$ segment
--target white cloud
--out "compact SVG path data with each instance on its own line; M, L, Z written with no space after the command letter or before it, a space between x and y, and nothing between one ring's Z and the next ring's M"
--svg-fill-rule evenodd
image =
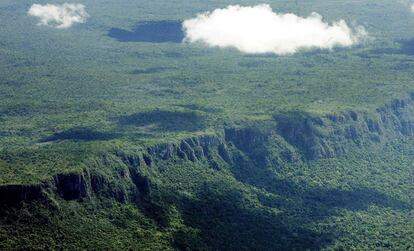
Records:
M273 53L282 55L295 53L303 49L310 49L314 48L327 49L331 49L337 46L347 47L358 43L361 38L367 35L365 29L361 26L355 29L351 29L344 20L340 20L331 24L324 22L321 15L313 13L308 17L301 17L294 14L289 14L275 13L269 5L265 4L247 7L237 5L233 5L223 9L217 9L211 12L199 14L194 18L183 21L183 29L185 33L185 42L202 42L209 46L218 47L233 47L245 53Z
M71 4L65 3L61 5L47 4L46 5L34 4L29 8L28 14L32 16L40 18L38 25L51 26L57 28L67 28L71 27L74 23L84 23L89 16L85 10L85 6L81 4Z
M414 4L412 4L411 7L411 12L414 12Z

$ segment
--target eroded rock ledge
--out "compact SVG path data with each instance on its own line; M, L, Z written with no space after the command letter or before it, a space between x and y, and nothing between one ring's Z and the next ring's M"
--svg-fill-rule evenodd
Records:
M175 162L179 161L204 162L211 168L220 171L223 166L232 166L246 158L256 165L282 165L286 162L309 161L325 158L332 158L345 154L351 149L357 147L369 147L376 144L383 144L396 138L414 136L414 93L403 99L396 99L371 112L344 111L337 113L320 116L298 111L294 111L275 115L274 120L265 122L261 125L237 128L227 128L218 134L191 137L174 143L165 143L152 146L137 154L116 153L113 157L112 164L117 167L112 180L106 176L87 169L80 173L58 174L48 181L38 185L0 185L0 204L13 206L25 201L31 201L35 200L47 202L50 196L57 196L65 200L87 200L98 197L105 197L114 199L120 202L138 202L142 197L151 194L151 181L142 170L150 169L162 162Z

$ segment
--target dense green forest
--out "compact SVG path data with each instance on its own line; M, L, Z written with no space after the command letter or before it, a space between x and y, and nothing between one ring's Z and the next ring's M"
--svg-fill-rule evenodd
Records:
M48 1L2 0L0 8L0 250L414 250L414 13L408 0L323 1L319 0L242 1L214 0L174 1L82 0L89 15L87 22L64 29L36 25L36 19L26 13L33 4L46 4ZM198 13L226 7L231 4L254 5L267 2L277 12L307 16L316 11L329 23L340 19L366 27L367 38L352 47L301 51L286 55L243 53L233 48L212 48L199 43L181 42L180 23ZM149 41L136 35L140 30L148 31L155 28L167 35Z

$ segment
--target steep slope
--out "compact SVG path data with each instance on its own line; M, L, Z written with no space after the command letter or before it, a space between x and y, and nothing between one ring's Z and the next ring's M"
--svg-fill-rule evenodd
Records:
M394 100L371 112L342 111L335 114L319 115L298 111L275 114L274 120L248 123L238 127L226 128L222 132L191 137L174 142L158 144L136 149L117 148L85 161L85 167L78 172L57 174L37 184L12 184L0 186L1 218L0 249L30 249L67 248L110 249L136 248L161 249L218 249L299 250L379 248L397 250L414 248L410 242L414 237L413 205L414 175L412 142L414 134L414 94L406 98Z

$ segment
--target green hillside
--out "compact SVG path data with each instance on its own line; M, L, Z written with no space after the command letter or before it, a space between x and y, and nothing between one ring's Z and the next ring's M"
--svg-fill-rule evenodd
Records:
M215 1L211 0L181 1L82 0L89 14L87 22L63 30L36 25L36 19L26 13L32 4L44 2L2 0L0 8L0 250L414 250L414 13L410 11L410 1L371 0L359 1ZM307 16L316 11L329 23L343 19L352 24L364 26L368 34L364 40L352 47L301 51L292 55L247 54L231 48L212 48L199 43L178 42L181 22L199 13L225 7L231 4L253 5L268 2L276 12ZM135 33L140 29L165 29L157 41L140 41Z

